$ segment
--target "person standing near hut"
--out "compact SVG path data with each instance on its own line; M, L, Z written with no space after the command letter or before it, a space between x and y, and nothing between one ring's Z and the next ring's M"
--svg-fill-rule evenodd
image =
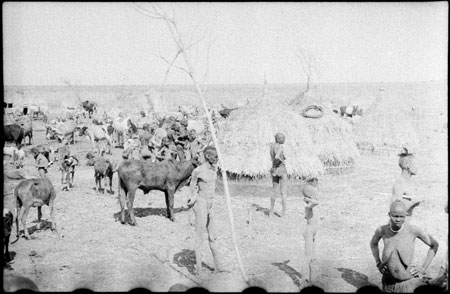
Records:
M394 184L392 193L391 202L398 200L402 201L406 205L407 209L407 217L406 221L409 222L413 212L413 209L419 205L423 200L418 198L416 194L414 183L412 181L412 176L417 175L417 169L414 158L413 154L408 152L407 148L403 148L402 152L399 154L399 165L401 169L401 177L397 179Z
M417 287L426 285L425 278L426 271L437 252L439 245L437 241L424 230L418 227L410 225L405 221L407 214L407 206L401 201L397 200L390 205L389 214L389 223L377 228L370 242L371 250L377 266L382 275L382 291L394 293L408 293L413 292ZM421 267L416 266L412 263L414 259L414 248L416 237L426 244L430 248ZM380 259L378 243L383 238L384 248Z
M303 234L305 241L305 270L304 270L307 283L311 283L311 261L315 259L315 239L317 232L319 228L319 217L317 214L317 210L314 214L313 208L319 204L318 197L318 178L312 178L307 181L305 186L303 187L302 192L304 198L305 206L305 212L306 226L305 230Z
M271 203L270 207L269 216L272 215L278 192L280 192L282 201L282 216L285 216L286 212L287 200L287 172L285 164L285 158L283 145L285 141L285 135L281 133L277 133L275 136L275 142L271 144L270 149L270 153L272 161L272 167L271 171L273 187L273 192L271 195Z
M195 214L196 221L195 223L196 231L195 244L196 266L197 274L200 274L202 265L201 250L201 246L203 242L204 235L206 230L208 236L209 244L213 257L216 271L221 272L230 270L223 264L222 256L219 256L219 248L217 242L217 235L215 223L215 216L212 208L213 198L215 194L217 174L217 169L218 155L215 147L206 147L204 151L205 162L193 170L190 183L190 197L187 203L188 207L192 207Z

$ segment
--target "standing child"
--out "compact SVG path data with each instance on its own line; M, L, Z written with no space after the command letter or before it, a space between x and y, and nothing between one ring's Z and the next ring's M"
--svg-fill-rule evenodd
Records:
M315 258L315 239L317 232L319 228L319 218L316 211L314 214L313 208L319 204L318 197L318 178L312 178L307 181L305 186L303 187L302 192L304 198L305 206L305 210L306 228L303 234L305 241L305 255L306 259L305 268L305 275L307 283L311 283L311 263Z
M269 216L273 214L273 210L278 192L280 192L282 201L282 216L286 215L287 197L287 172L285 162L285 158L283 145L285 141L285 136L281 133L277 133L275 136L275 142L271 144L270 149L270 154L272 162L272 171L271 169L273 187L273 191L271 195L271 202L270 207Z

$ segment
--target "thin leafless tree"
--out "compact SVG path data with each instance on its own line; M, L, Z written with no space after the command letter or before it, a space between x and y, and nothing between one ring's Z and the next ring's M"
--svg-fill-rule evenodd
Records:
M175 19L175 14L173 10L170 15L164 10L159 7L154 3L150 3L150 8L145 8L141 5L133 3L131 7L141 14L153 20L160 20L165 23L176 46L176 53L174 57L170 59L160 56L168 65L165 75L165 82L170 71L173 67L185 72L190 78L196 89L207 117L209 126L214 144L218 153L219 165L223 167L223 157L218 142L214 125L206 103L205 94L205 83L208 72L209 58L209 53L212 43L211 38L207 49L206 64L205 71L201 74L196 71L196 65L188 53L191 49L205 39L205 34L193 41L186 43ZM249 280L246 275L240 255L236 237L233 213L231 207L231 199L228 184L226 171L221 169L223 179L229 218L231 227L231 232L234 250L242 276L245 282L249 285ZM176 63L181 56L182 64Z

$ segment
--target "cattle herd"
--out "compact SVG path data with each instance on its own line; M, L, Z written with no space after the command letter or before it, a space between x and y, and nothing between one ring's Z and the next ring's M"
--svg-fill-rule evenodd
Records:
M17 231L15 243L20 238L19 219L22 225L25 239L29 238L27 223L28 213L33 206L38 208L38 228L42 218L41 207L47 204L50 208L52 230L57 230L54 218L54 203L57 193L51 181L45 174L48 167L58 161L63 189L70 191L73 185L75 168L81 161L72 152L76 134L79 141L88 139L93 149L86 154L87 165L93 166L97 193L104 193L107 186L112 194L113 175L117 172L119 202L121 210L120 219L122 224L136 225L133 206L136 190L140 189L146 194L153 189L164 192L167 208L167 217L174 222L174 194L182 187L188 184L193 170L205 160L203 153L206 147L213 145L211 133L208 126L207 119L196 106L190 105L179 106L177 112L158 113L141 111L138 117L127 116L124 112L120 112L118 117L111 117L106 111L98 114L96 102L86 101L79 105L83 112L67 113L65 117L60 117L45 123L46 139L56 143L32 146L32 153L41 176L37 178L24 178L14 189L16 208L14 216L12 211L4 210L4 236L5 252L4 257L5 267L10 260L8 249L9 237L14 217ZM33 145L33 116L29 113L17 116L13 124L4 125L4 140L3 144L4 154L10 156L12 164L18 169L22 168L25 155L23 145ZM218 127L217 122L227 118L235 108L227 108L222 105L209 110L214 124ZM123 162L113 162L103 155L110 154L119 148ZM354 109L348 115L354 115L360 109ZM48 166L40 165L42 157ZM342 115L347 115L347 110L341 108ZM129 218L124 216L127 207ZM101 181L106 182L103 189Z

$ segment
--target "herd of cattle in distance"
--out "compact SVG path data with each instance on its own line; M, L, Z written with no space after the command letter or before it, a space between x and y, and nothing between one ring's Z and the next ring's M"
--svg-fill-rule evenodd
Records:
M92 118L97 112L97 106L95 102L85 101L81 105L84 110L83 114L52 120L46 124L46 139L51 140L57 139L58 143L57 148L44 145L39 145L32 148L35 152L45 155L51 164L56 161L60 161L62 174L61 182L66 184L69 191L73 183L74 170L66 161L70 155L69 145L74 144L74 134L77 133L80 138L86 137L91 141L93 152L89 152L87 157L92 163L97 192L106 191L101 186L102 180L109 180L109 192L113 193L112 188L113 174L117 172L119 202L121 210L120 217L120 223L125 224L136 225L133 207L136 190L141 189L146 195L152 190L158 190L164 192L167 209L167 216L170 220L175 221L173 208L174 204L174 194L182 187L188 184L192 172L201 162L200 157L193 156L188 159L176 160L172 159L159 161L144 160L138 157L123 157L123 161L119 165L102 156L106 150L98 146L101 142L106 143L111 154L113 144L126 150L130 141L139 138L139 129L146 124L152 124L155 128L153 136L165 137L172 124L179 124L183 120L187 123L187 131L194 129L197 134L204 134L208 132L206 117L200 115L199 109L194 105L179 106L178 112L164 113L150 113L148 117L143 110L139 119L135 120L122 114L117 118L113 119L105 112L101 118L97 116ZM20 238L19 217L22 223L25 239L30 238L26 222L31 207L37 207L38 213L38 230L41 224L41 207L47 204L50 208L52 230L56 230L56 225L54 217L54 203L56 196L55 188L49 179L45 176L40 178L27 178L19 183L14 190L14 197L16 201L16 225L17 233L15 243ZM15 124L4 125L4 139L3 144L4 154L10 155L17 169L23 167L23 160L25 153L22 148L24 139L28 136L28 144L33 145L33 123L31 114L17 117ZM4 210L4 227L5 261L10 261L8 248L12 223L12 211ZM228 108L221 106L209 110L214 122L229 117L230 113L238 108ZM358 115L360 110L355 108L341 107L341 116L349 116ZM12 143L16 146L5 146L5 142ZM79 124L82 119L91 121ZM125 207L128 211L128 221L125 214ZM55 153L59 153L59 160L55 157ZM22 217L18 216L23 209ZM212 144L210 139L207 144Z

